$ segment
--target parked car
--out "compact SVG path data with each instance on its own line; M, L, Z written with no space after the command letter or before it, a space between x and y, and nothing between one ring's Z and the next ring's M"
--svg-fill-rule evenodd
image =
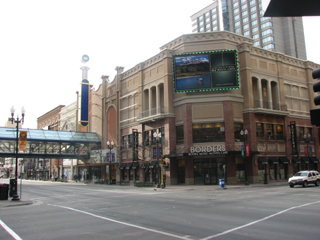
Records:
M293 187L296 185L301 185L304 187L305 187L309 184L315 184L315 186L319 186L320 182L320 173L314 170L309 170L307 171L300 171L296 173L293 177L289 178L288 182L290 187L292 188Z

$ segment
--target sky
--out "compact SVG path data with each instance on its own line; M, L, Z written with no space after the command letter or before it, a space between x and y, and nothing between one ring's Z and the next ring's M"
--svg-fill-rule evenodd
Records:
M0 47L0 69L1 83L0 104L0 126L4 126L11 114L10 109L13 105L16 110L15 116L20 115L23 105L26 111L23 128L37 128L37 118L41 116L60 105L68 105L76 101L76 91L80 91L80 85L82 78L82 72L80 68L85 65L81 62L82 55L87 54L91 60L86 64L90 69L88 75L89 82L97 89L101 83L101 75L109 75L112 80L116 73L115 66L123 66L127 70L159 53L161 46L182 35L192 32L190 16L213 2L210 0L164 0L160 1L140 0L121 0L117 1L99 0L57 0L53 1L33 0L20 0L12 1L0 0ZM320 23L320 17L304 17L305 36L308 60L320 63L319 32L314 30Z

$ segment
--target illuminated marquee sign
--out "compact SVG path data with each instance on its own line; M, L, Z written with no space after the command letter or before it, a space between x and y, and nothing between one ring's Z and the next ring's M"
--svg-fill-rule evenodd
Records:
M195 92L203 92L221 90L226 90L239 89L240 85L238 63L238 58L237 49L229 50L212 51L173 55L172 61L173 67L174 89L174 93Z

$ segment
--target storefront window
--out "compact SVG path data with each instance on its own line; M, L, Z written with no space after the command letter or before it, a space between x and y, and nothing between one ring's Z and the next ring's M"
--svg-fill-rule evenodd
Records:
M133 180L133 171L135 170L131 169L129 171L129 180Z
M244 182L245 180L245 171L244 158L237 158L235 159L236 163L236 176L237 182Z
M313 138L312 135L313 137L312 128L307 128L307 136L309 133L310 137L310 142L313 142Z
M135 171L135 180L138 181L139 181L139 176L140 178L139 173L139 169L141 168L137 167L134 171Z
M259 182L260 181L264 181L265 173L265 164L263 164L259 162L258 169Z
M158 138L154 137L154 133L157 133L157 130L155 129L154 128L151 132L152 140L152 144L155 145L156 145L156 139Z
M184 131L183 127L185 126L181 125L183 126L176 126L176 139L177 143L175 144L184 144Z
M277 125L276 128L277 140L284 140L283 129L283 125Z
M270 164L269 169L270 180L276 180L277 179L276 174L276 165L274 164Z
M145 182L150 182L150 169L146 170L148 171L144 171L145 173Z
M287 178L287 166L289 165L285 164L279 164L279 170L280 180L288 179Z
M194 143L211 142L224 142L225 140L225 136L224 123L203 123L201 124L193 124L193 141Z
M241 136L240 132L243 128L243 123L234 123L234 132L235 142L240 142L241 140Z
M218 184L219 179L224 178L227 182L224 165L225 167L225 158L213 158L211 159L194 159L194 183L197 184Z

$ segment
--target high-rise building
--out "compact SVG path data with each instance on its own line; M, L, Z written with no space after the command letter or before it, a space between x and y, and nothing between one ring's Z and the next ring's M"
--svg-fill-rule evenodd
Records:
M254 42L254 46L273 51L278 52L301 59L307 59L302 18L300 17L263 17L264 13L262 6L262 0L214 0L213 3L192 15L191 17L192 23L192 32L195 33L227 30L244 36L253 38Z

